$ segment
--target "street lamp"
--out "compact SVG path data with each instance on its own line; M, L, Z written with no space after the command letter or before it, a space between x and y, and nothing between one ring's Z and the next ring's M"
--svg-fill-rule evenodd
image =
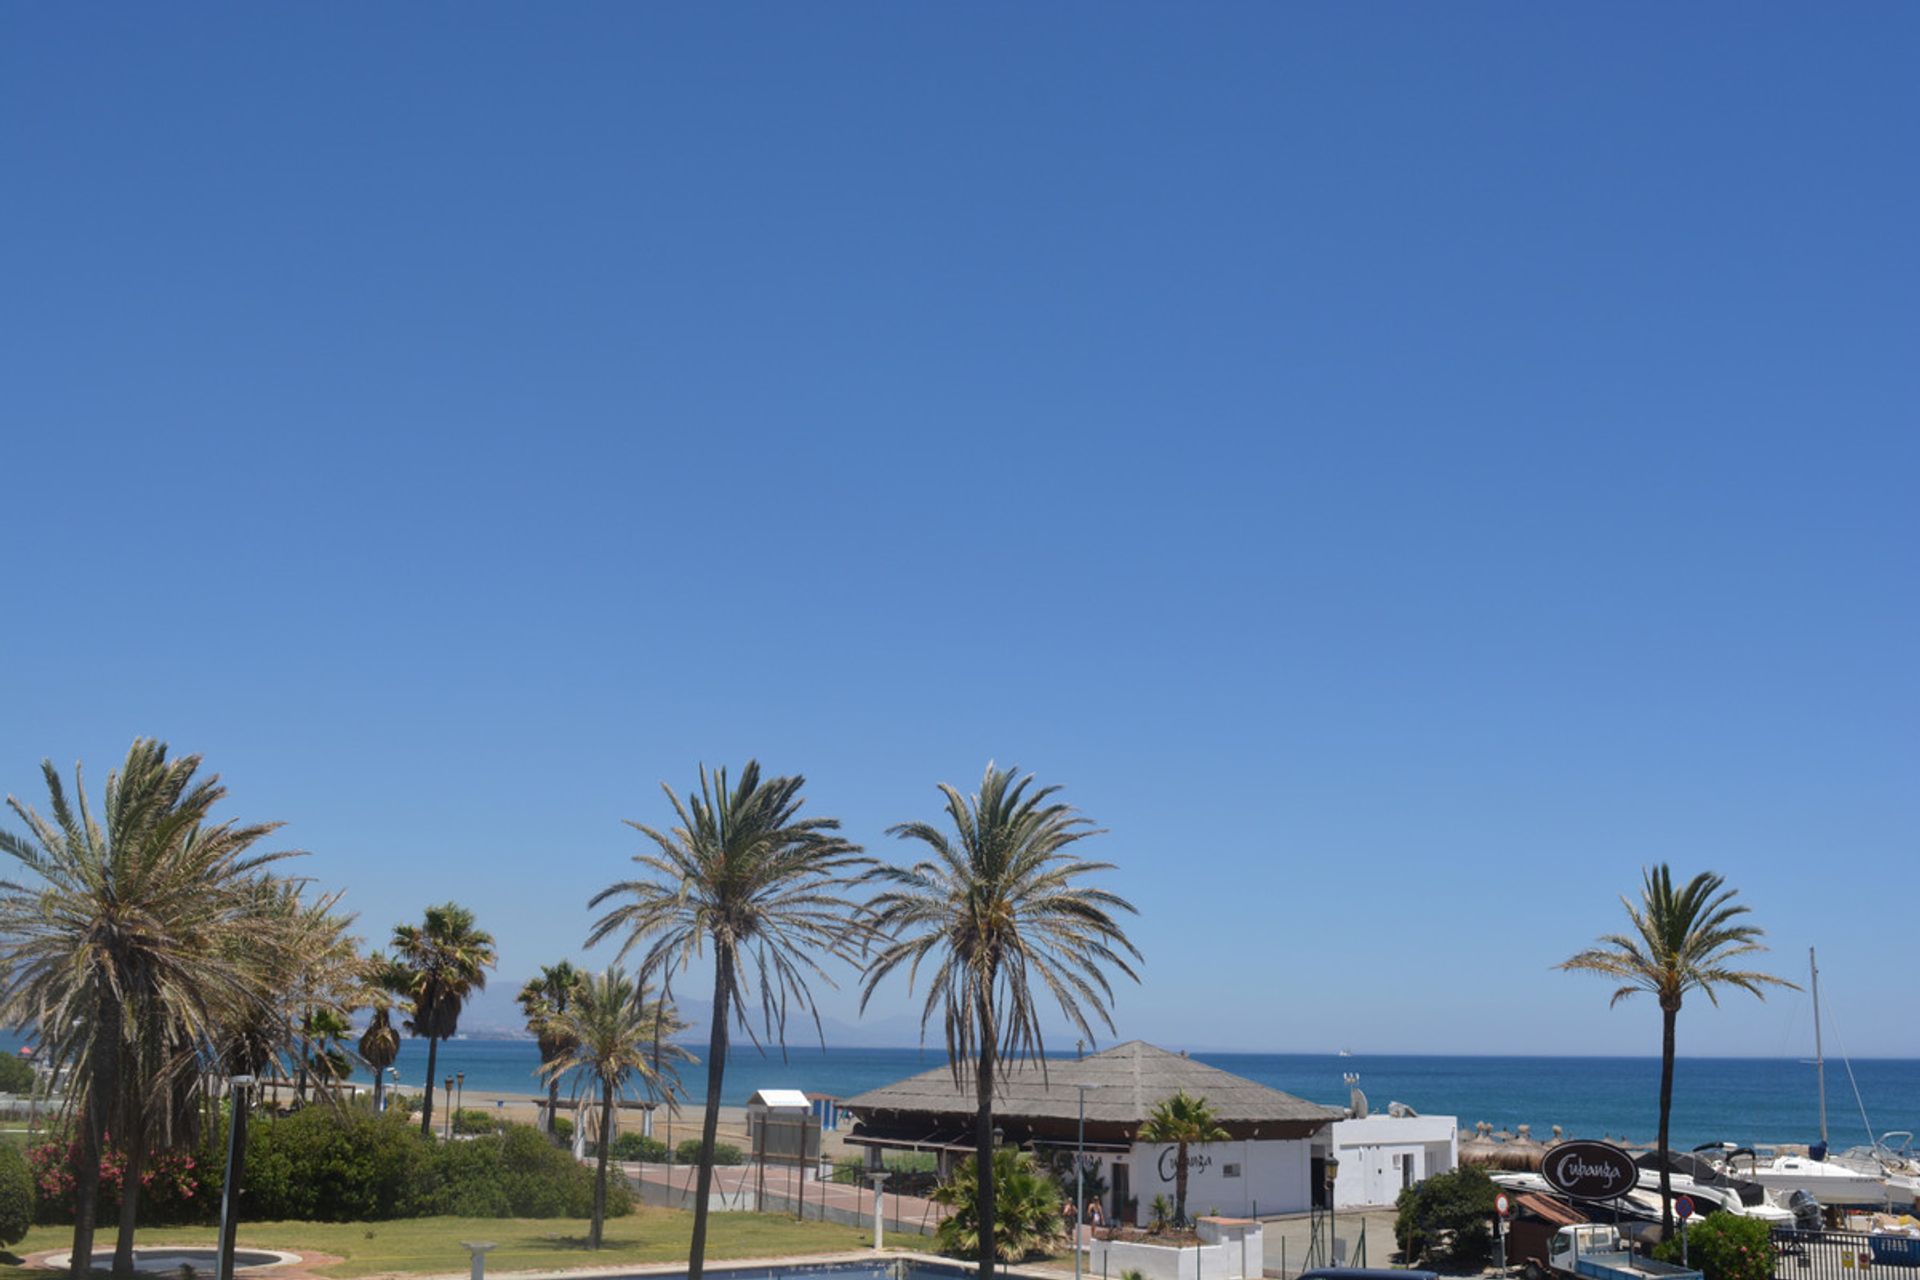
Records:
M1339 1265L1337 1255L1336 1208L1336 1184L1339 1161L1331 1151L1324 1162L1328 1217L1328 1263L1330 1267Z
M1086 1096L1088 1090L1101 1087L1098 1083L1075 1083L1078 1096L1078 1123L1075 1170L1075 1196L1073 1208L1074 1234L1074 1268L1075 1280L1080 1280L1082 1272L1082 1247L1084 1212L1084 1153Z
M454 1080L452 1074L444 1078L444 1107L446 1114L444 1125L444 1134L449 1141L452 1134L452 1103Z
M218 1280L232 1280L238 1221L237 1195L243 1174L247 1122L250 1110L248 1095L256 1080L253 1075L236 1075L228 1079L230 1110L228 1151L222 1190L220 1232L216 1267Z

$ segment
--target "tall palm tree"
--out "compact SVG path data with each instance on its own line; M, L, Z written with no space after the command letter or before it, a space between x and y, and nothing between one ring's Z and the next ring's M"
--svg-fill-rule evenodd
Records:
M1176 1223L1183 1225L1187 1222L1186 1208L1189 1179L1189 1147L1193 1145L1226 1140L1229 1136L1204 1098L1195 1098L1181 1089L1156 1104L1149 1113L1136 1136L1144 1142L1176 1145Z
M427 908L422 925L397 925L391 938L396 961L404 972L404 991L414 1010L405 1027L412 1035L429 1040L421 1125L422 1135L430 1135L438 1042L457 1033L459 1016L468 997L485 988L486 970L495 965L495 946L491 934L477 928L473 912L453 902Z
M529 1030L535 1035L540 1057L542 1074L547 1074L549 1101L545 1116L546 1131L552 1134L557 1110L560 1075L546 1073L547 1066L572 1048L566 1021L566 1015L579 987L588 977L565 959L554 965L544 967L523 985L517 997Z
M1622 898L1633 932L1601 936L1596 946L1580 952L1555 967L1565 970L1597 973L1623 983L1613 994L1610 1005L1642 991L1655 995L1661 1009L1663 1029L1658 1138L1663 1231L1672 1232L1669 1137L1677 1017L1686 991L1698 990L1717 1006L1717 987L1736 987L1764 1000L1766 986L1797 987L1773 975L1729 967L1737 957L1765 951L1760 927L1737 922L1749 909L1733 902L1737 891L1725 888L1722 876L1703 871L1676 892L1668 865L1644 870L1640 905Z
M165 744L143 739L135 741L120 769L108 775L103 814L96 820L78 767L71 800L51 762L42 764L49 810L46 816L10 796L7 804L27 833L0 832L0 850L18 862L22 880L0 882L0 1019L14 1026L35 1026L52 1069L72 1068L67 1105L77 1109L80 1150L77 1162L72 1274L84 1277L91 1262L98 1202L99 1166L109 1125L126 1146L127 1168L114 1272L131 1275L133 1229L148 1141L201 1078L202 1049L214 1041L220 1024L266 999L252 955L277 955L285 942L255 909L267 865L291 853L254 854L250 849L278 825L210 821L210 812L226 794L215 775L196 779L200 757L169 758Z
M1139 980L1127 957L1141 958L1115 918L1136 909L1122 898L1081 882L1112 864L1081 859L1071 846L1096 832L1089 820L1055 797L1059 787L1030 788L1034 779L989 764L978 791L971 798L941 783L953 837L924 822L898 824L888 833L924 844L932 856L910 867L880 867L870 874L884 886L868 905L872 927L887 937L867 964L861 1006L863 1011L881 980L904 965L911 981L924 969L929 976L922 1028L940 1011L956 1086L971 1076L976 1096L976 1165L979 1170L980 1280L990 1280L994 1257L993 1088L995 1075L1025 1057L1045 1061L1039 997L1049 994L1070 1023L1091 1041L1093 1019L1111 1030L1109 969Z
M837 819L800 817L802 776L762 778L758 762L750 760L733 786L725 769L701 770L700 789L683 800L663 783L678 824L666 831L629 821L655 848L634 856L648 878L616 882L591 899L592 908L616 898L630 899L596 921L587 945L622 934L621 956L641 947L640 981L660 980L663 995L669 994L672 976L713 950L714 988L707 1066L707 1084L688 1278L700 1280L703 1270L712 1164L731 1020L756 1040L746 1010L757 977L762 1026L784 1046L789 1003L800 1004L819 1023L808 979L831 981L819 962L827 955L853 959L857 907L842 891L869 862L856 845L839 836Z
M646 989L616 965L598 976L575 973L566 1010L555 1015L560 1049L542 1064L541 1071L555 1090L561 1076L578 1069L575 1091L590 1084L598 1088L601 1107L595 1189L590 1234L590 1248L601 1248L609 1161L614 1131L614 1102L626 1096L629 1085L637 1081L654 1097L670 1097L679 1087L675 1061L692 1061L691 1055L676 1045L667 1046L667 1065L656 1070L656 1020L672 1006L652 1002Z

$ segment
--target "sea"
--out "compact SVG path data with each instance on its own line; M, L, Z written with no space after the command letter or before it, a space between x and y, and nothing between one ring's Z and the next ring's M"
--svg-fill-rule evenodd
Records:
M1524 1122L1543 1141L1558 1124L1566 1136L1651 1143L1656 1136L1659 1060L1654 1057L1595 1057L1278 1054L1196 1051L1197 1060L1305 1099L1333 1106L1349 1104L1346 1076L1352 1074L1376 1114L1396 1100L1426 1115L1453 1115L1464 1129L1483 1121L1510 1132ZM1710 1142L1809 1143L1819 1136L1816 1066L1808 1059L1681 1057L1676 1061L1671 1142L1683 1149ZM734 1045L725 1071L723 1103L742 1106L758 1089L779 1087L843 1098L946 1064L939 1048L824 1048L814 1044L760 1052L750 1045ZM1920 1131L1920 1059L1829 1060L1827 1067L1829 1130L1836 1151L1894 1130ZM538 1050L533 1040L461 1038L441 1042L435 1070L442 1079L462 1072L465 1093L540 1093ZM407 1038L395 1065L398 1085L416 1088L423 1082L427 1045ZM698 1098L704 1087L705 1067L682 1069L689 1092ZM0 1034L0 1051L17 1051L20 1038ZM372 1083L364 1068L356 1078Z
M1345 1076L1353 1073L1376 1114L1396 1100L1425 1115L1453 1115L1467 1129L1482 1120L1508 1131L1525 1122L1542 1141L1560 1124L1565 1135L1651 1143L1657 1134L1658 1057L1573 1057L1200 1053L1194 1059L1302 1098L1339 1107L1350 1102ZM1683 1057L1676 1061L1671 1141L1682 1149L1710 1142L1807 1143L1818 1138L1816 1069L1809 1059ZM939 1048L820 1048L818 1044L760 1051L737 1044L729 1055L722 1102L743 1106L756 1089L778 1087L844 1098L946 1064ZM1868 1059L1845 1062L1827 1063L1829 1128L1835 1150L1863 1143L1888 1130L1920 1130L1920 1059ZM455 1039L441 1044L435 1074L465 1073L464 1089L471 1092L537 1093L538 1050L530 1040ZM425 1044L409 1040L396 1064L401 1085L419 1085L425 1069ZM704 1092L704 1067L682 1071L690 1092Z

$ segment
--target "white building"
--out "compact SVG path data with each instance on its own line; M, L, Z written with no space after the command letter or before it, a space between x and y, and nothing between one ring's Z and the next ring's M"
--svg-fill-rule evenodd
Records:
M1458 1163L1457 1117L1449 1116L1423 1116L1411 1113L1374 1115L1337 1121L1331 1127L1330 1140L1338 1165L1335 1186L1336 1208L1393 1205L1402 1190L1436 1174L1451 1171Z
M1177 1147L1138 1141L1138 1132L1153 1107L1179 1090L1206 1101L1230 1139L1189 1148L1188 1215L1222 1214L1241 1217L1306 1211L1321 1197L1326 1129L1345 1112L1301 1099L1136 1040L1081 1059L1021 1064L994 1085L994 1117L1005 1142L1031 1149L1046 1158L1071 1160L1077 1137L1084 1084L1085 1151L1106 1191L1099 1199L1106 1217L1145 1223L1156 1196L1176 1197ZM886 1149L936 1152L942 1174L974 1148L975 1102L970 1082L958 1087L948 1066L848 1099L842 1106L859 1120L845 1141L867 1148L870 1165L877 1167Z

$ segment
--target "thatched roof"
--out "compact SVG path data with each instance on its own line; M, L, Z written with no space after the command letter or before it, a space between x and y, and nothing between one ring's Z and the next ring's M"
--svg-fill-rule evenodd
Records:
M1132 1041L1080 1059L1046 1061L1044 1072L1038 1063L1024 1062L995 1082L993 1107L996 1118L1074 1120L1079 1112L1078 1084L1097 1085L1086 1093L1087 1122L1133 1126L1143 1122L1154 1106L1180 1089L1204 1099L1223 1124L1277 1122L1324 1124L1344 1117L1344 1110L1315 1104L1146 1043ZM910 1112L937 1116L972 1117L976 1106L972 1085L956 1086L952 1071L944 1066L847 1099L841 1106L865 1118L880 1112Z

